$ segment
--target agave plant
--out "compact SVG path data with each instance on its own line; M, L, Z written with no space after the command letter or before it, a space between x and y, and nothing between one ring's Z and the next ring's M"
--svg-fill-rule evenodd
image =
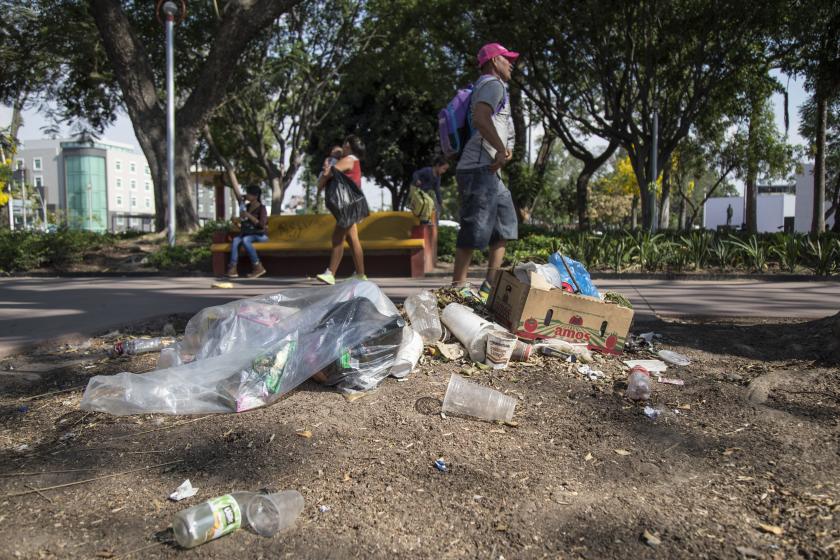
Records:
M648 271L656 271L664 262L664 258L671 248L669 241L663 241L664 235L660 233L653 235L648 232L639 232L634 239L634 247L637 261L642 269Z
M605 261L609 261L613 270L617 273L621 273L625 267L631 263L633 256L636 251L636 247L632 244L632 237L626 233L613 237L606 246L605 250L606 256Z
M746 241L736 238L730 238L727 242L734 246L740 254L743 262L757 272L763 272L767 267L767 249L754 233Z
M806 259L807 267L816 274L824 276L828 276L840 268L840 240L836 239L832 239L826 236L814 238L809 238L807 242L807 254Z
M680 237L681 242L680 249L685 252L688 259L693 265L693 269L695 270L704 268L708 260L710 249L710 236L705 232L693 232L689 235Z
M795 234L778 234L774 238L770 248L770 253L778 257L780 267L792 273L795 272L797 266L800 262L803 252L802 250L804 245L802 236Z

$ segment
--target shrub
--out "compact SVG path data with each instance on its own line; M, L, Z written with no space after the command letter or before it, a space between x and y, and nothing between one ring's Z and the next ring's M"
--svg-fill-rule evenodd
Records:
M210 269L212 255L209 246L200 245L192 247L179 245L170 247L168 245L151 254L148 258L148 263L160 270L179 271L205 271Z
M214 234L218 231L228 231L229 226L229 222L223 220L221 221L209 221L197 231L192 236L193 241L197 243L211 243Z

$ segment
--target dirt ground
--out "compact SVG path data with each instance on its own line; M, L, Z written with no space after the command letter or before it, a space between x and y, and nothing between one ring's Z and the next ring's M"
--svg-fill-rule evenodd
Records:
M309 382L274 406L242 414L201 417L136 416L120 418L78 410L86 379L95 374L150 370L157 355L110 359L103 352L122 332L92 339L89 345L0 360L0 538L0 558L592 558L840 558L840 370L830 361L816 359L838 335L827 321L678 321L635 324L633 332L659 332L657 347L678 350L693 359L690 366L669 369L667 375L685 380L684 387L655 383L650 405L664 410L655 422L643 414L643 406L623 399L626 375L618 358L604 358L594 364L606 377L593 383L577 372L577 365L541 356L498 373L428 357L418 370L402 382L388 378L376 392L354 401ZM231 490L298 489L307 504L296 526L270 540L244 530L186 552L171 545L166 531L175 512ZM440 405L451 372L518 397L514 426L441 416ZM176 504L166 498L187 477L200 490L197 497ZM164 324L159 321L130 330L127 334L155 334ZM44 488L105 476L109 478L48 490ZM432 464L442 456L449 472L439 472ZM172 318L179 330L185 318Z

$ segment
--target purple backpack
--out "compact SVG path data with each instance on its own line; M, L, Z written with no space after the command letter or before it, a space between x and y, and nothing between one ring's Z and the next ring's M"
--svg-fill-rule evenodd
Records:
M451 159L456 159L460 156L467 142L474 132L472 125L471 98L475 86L471 84L465 88L459 89L446 107L438 113L438 125L441 151L444 157ZM493 114L501 110L505 105L508 97L505 97Z

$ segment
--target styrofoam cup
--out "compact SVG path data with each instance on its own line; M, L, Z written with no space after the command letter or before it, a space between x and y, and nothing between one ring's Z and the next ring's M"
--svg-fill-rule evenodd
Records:
M516 335L508 332L495 330L488 333L486 345L486 355L485 364L495 369L502 369L506 368L509 362L517 341Z

